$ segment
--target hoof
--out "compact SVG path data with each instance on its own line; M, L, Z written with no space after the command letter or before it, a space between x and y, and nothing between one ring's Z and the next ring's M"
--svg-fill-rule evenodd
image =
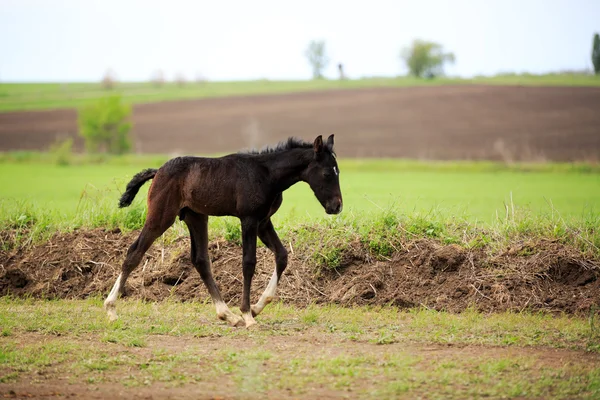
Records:
M262 298L255 304L251 306L251 308L252 316L255 317L261 313L267 305L271 303L274 297L270 296L268 297L267 297L263 300Z
M115 311L114 310L110 310L106 312L109 320L109 322L114 322L118 320L118 317Z
M237 317L240 318L231 326L240 328L246 326L246 325L245 321L241 318Z
M252 315L253 313L251 312L247 312L249 313L243 314L243 318L245 323L246 328L249 328L256 325L256 321L254 319Z
M245 320L240 317L234 314L229 311L229 312L218 314L218 318L223 321L226 321L230 326L235 327L241 327L245 326Z
M109 303L105 303L104 305L109 321L112 322L116 321L118 318L117 314L116 313L116 308L114 304Z

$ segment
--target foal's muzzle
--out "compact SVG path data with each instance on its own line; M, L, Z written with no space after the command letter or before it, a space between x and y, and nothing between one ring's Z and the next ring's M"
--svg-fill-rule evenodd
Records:
M326 205L325 210L327 214L338 214L342 211L343 207L342 199L339 197L327 202Z

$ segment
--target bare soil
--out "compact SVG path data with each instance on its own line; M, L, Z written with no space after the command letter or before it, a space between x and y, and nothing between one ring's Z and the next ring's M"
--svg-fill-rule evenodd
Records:
M136 105L133 114L135 150L142 153L203 154L230 152L272 144L292 135L309 140L320 134L336 134L337 152L344 157L397 157L431 159L481 159L507 161L598 161L600 157L600 88L566 87L534 87L466 85L453 86L367 89L194 100ZM50 111L0 113L0 151L17 150L47 150L56 137L73 137L77 148L82 149L82 142L77 136L76 110L54 110Z
M536 310L586 315L593 308L600 309L600 263L596 260L587 258L576 249L548 240L518 244L499 253L482 250L468 250L456 245L442 245L433 240L422 239L407 243L388 260L376 261L357 244L344 254L342 267L325 270L307 261L306 255L291 252L289 264L277 293L284 303L302 306L312 303L333 303L350 306L391 304L403 308L420 307L459 312L471 306L481 311ZM98 295L105 296L113 285L128 247L135 239L138 232L125 233L96 229L57 234L47 242L0 253L0 295L32 296L38 298L58 298L77 299ZM126 295L153 301L169 297L183 300L209 300L208 294L198 274L190 263L189 237L181 237L173 243L166 245L157 240L127 282ZM227 302L239 307L242 284L242 252L239 246L223 241L214 241L209 245L215 278ZM265 247L258 247L257 271L252 288L252 297L255 302L266 286L274 267L274 257Z

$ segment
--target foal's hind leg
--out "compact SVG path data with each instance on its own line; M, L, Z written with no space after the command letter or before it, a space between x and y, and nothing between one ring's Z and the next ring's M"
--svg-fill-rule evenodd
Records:
M186 208L184 220L190 232L191 244L191 259L194 266L199 273L215 305L218 318L227 322L232 326L245 326L244 320L231 312L226 304L222 299L220 292L212 274L210 260L208 252L208 215L194 213L194 212Z
M260 223L258 231L258 235L261 240L275 255L276 267L265 290L256 304L251 307L253 316L257 316L263 310L265 306L271 302L276 292L278 282L287 266L288 258L288 253L279 238L270 219L270 218Z
M117 318L115 303L120 294L122 293L127 279L130 274L139 264L143 256L155 240L167 230L173 223L177 214L177 210L170 210L150 208L145 224L140 234L133 244L129 248L126 257L122 265L122 270L104 303L109 319L114 322Z

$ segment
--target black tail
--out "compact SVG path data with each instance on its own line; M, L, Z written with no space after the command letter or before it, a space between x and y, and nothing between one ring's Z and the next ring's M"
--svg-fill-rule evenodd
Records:
M135 175L132 179L127 185L126 190L121 197L119 203L120 208L129 206L132 202L137 194L141 186L147 181L151 179L156 175L158 169L147 169L142 171Z

